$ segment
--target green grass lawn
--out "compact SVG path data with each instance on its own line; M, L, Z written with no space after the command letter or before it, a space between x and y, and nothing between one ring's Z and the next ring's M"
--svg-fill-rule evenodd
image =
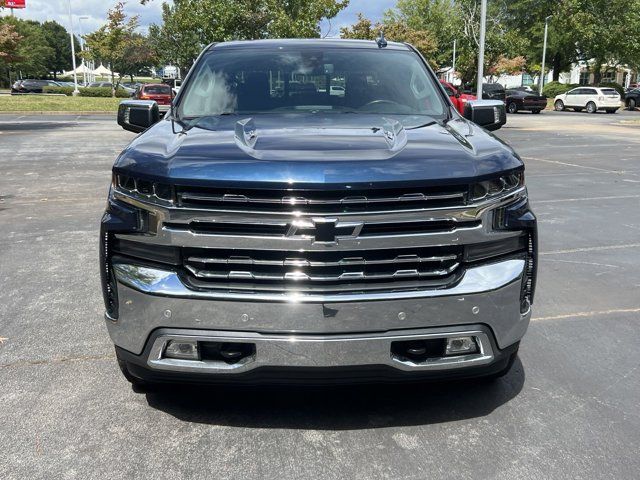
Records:
M60 111L77 112L116 112L122 98L104 98L82 97L50 96L20 96L0 95L0 112L17 112L22 111L45 112L49 111L56 112Z

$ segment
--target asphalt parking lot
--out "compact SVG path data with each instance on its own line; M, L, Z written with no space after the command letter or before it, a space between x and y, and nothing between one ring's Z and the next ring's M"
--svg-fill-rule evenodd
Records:
M539 218L541 259L534 317L520 348L520 359L508 376L492 385L474 383L344 388L206 389L175 387L148 394L134 392L119 372L103 320L97 258L98 224L105 202L113 159L134 136L119 129L112 117L0 116L0 453L0 479L183 478L299 478L412 479L637 478L640 464L640 124L624 123L640 119L640 112L624 112L615 115L562 112L512 115L497 135L517 149L525 162L531 202Z

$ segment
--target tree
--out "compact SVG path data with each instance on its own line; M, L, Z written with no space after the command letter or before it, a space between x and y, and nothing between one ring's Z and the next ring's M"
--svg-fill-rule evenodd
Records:
M0 24L0 61L9 64L13 63L19 60L18 50L20 42L23 38L17 31L14 25L7 23Z
M450 63L453 55L453 43L455 39L459 45L461 38L460 33L462 26L461 18L456 5L450 0L399 0L397 4L397 10L392 10L386 13L385 20L396 19L404 22L411 28L417 30L425 30L432 33L433 38L437 39L437 48L429 58L434 64L439 66Z
M571 9L567 9L566 1L550 0L512 0L505 3L505 24L516 33L525 43L521 53L527 60L525 67L530 73L539 73L541 66L545 18L551 14L548 24L548 33L547 56L549 67L553 69L553 80L558 82L560 73L569 69L573 63L578 60L578 52L576 48L576 33L571 29L570 18L573 14Z
M513 58L509 58L502 55L489 69L487 73L493 76L507 75L511 75L516 74L522 72L524 67L526 63L526 59L522 56L518 56Z
M373 25L371 21L359 13L358 20L353 26L341 28L341 37L346 38L372 40L378 37L380 31L384 31L385 37L389 40L409 43L416 47L426 59L430 61L437 48L437 43L432 33L426 30L421 30L412 28L395 16L390 16L381 23Z
M156 64L157 60L155 53L152 47L150 39L138 33L133 33L128 39L126 48L122 57L115 65L121 77L125 75L129 75L132 83L134 81L133 76L148 72L150 68Z
M0 62L4 65L6 71L12 70L19 73L24 77L42 77L48 75L47 59L52 55L52 49L48 45L39 22L27 20L22 20L12 17L0 17L0 26L3 32L2 37L4 39L2 49L5 53L4 59L0 58Z
M138 16L134 16L128 19L124 12L124 2L119 2L107 13L107 24L96 31L86 36L86 41L87 51L83 53L90 58L106 61L111 71L111 81L113 86L112 95L114 96L120 82L121 74L116 84L114 69L118 66L124 64L130 42L138 25Z
M20 60L19 52L18 52L20 43L23 38L17 31L14 25L7 23L2 23L0 26L0 68L7 73L8 83L11 84L11 80L10 69L13 64Z
M386 12L382 24L389 33L393 30L398 35L397 28L401 28L405 35L400 34L397 38L387 35L388 39L403 39L412 43L421 40L425 43L419 49L434 67L451 64L453 53L453 42L456 41L456 69L463 82L474 82L477 69L477 57L479 46L480 7L478 0L398 0L397 8ZM505 22L504 3L499 1L489 2L489 9L487 17L487 32L485 44L485 67L489 72L501 58L514 58L520 55L524 42L515 32L510 30Z
M640 0L566 0L565 7L565 12L570 11L574 12L569 21L569 25L575 36L576 45L579 57L583 60L593 60L594 85L599 85L603 74L602 65L606 69L615 69L620 65L626 64L637 67L640 62L640 46L638 40L640 36Z
M348 0L174 0L172 4L163 3L163 24L150 27L150 36L153 40L154 48L163 62L175 64L182 68L188 68L193 62L204 46L213 42L246 39L279 38L291 37L306 38L320 36L319 22L325 18L332 18L348 4Z
M51 47L51 52L46 61L48 70L52 73L55 80L59 71L71 70L73 65L72 60L72 54L69 34L63 26L54 21L47 21L42 24L42 30L47 42L48 46ZM74 46L76 54L76 61L78 64L80 60L77 54L80 52L80 43L74 35Z

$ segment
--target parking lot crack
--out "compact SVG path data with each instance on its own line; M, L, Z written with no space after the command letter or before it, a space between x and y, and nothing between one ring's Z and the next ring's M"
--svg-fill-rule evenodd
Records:
M17 368L26 366L49 365L91 361L108 360L112 360L116 357L112 354L106 354L102 355L93 355L71 356L56 357L51 359L29 360L17 360L17 361L4 364L0 364L0 369L7 368Z

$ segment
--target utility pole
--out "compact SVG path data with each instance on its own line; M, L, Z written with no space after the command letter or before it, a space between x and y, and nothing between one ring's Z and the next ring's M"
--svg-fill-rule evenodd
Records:
M69 24L69 28L71 45L72 59L72 63L74 83L74 88L73 95L77 96L79 93L77 82L76 64L75 55L75 51L73 30L72 19L71 4L71 0L68 0Z
M452 69L451 82L452 84L455 76L456 52L456 41L454 38L453 46L453 50Z
M548 20L553 16L550 15L545 18L544 38L543 45L543 49L542 62L540 79L539 86L539 95L542 95L544 85L545 71L546 50L547 46Z
M78 16L80 35L80 41L81 51L84 52L85 50L85 43L83 37L82 21L90 18L87 16ZM83 83L85 87L87 84L87 65L83 56L81 61L81 65L83 69Z
M480 39L479 42L478 68L477 81L477 92L476 94L478 99L482 99L482 88L484 73L483 71L484 63L485 36L486 24L487 0L482 0L481 7Z

